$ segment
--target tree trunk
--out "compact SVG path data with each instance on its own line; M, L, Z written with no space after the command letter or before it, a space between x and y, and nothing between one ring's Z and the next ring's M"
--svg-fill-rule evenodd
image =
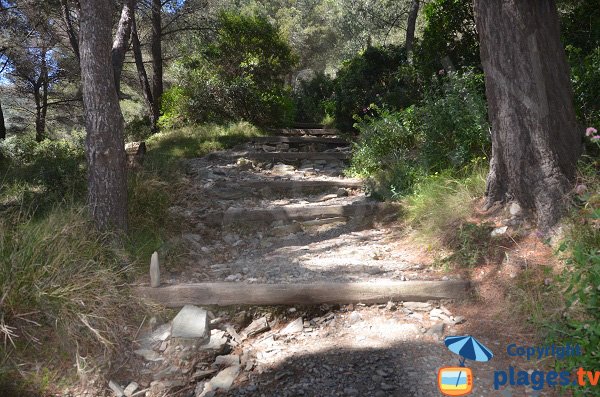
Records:
M415 32L416 22L418 15L420 4L420 0L412 0L410 11L408 17L405 43L405 47L408 61L412 63L412 54Z
M71 47L78 61L80 57L79 52L79 46L78 37L73 25L70 12L68 5L67 0L60 0L63 21L65 24L66 32L68 36Z
M163 90L163 78L162 49L161 45L162 35L162 20L161 15L162 7L161 0L152 0L152 10L151 14L152 24L151 50L153 73L153 78L152 82L153 88L153 105L152 110L153 116L157 121L160 116L161 101Z
M41 56L40 75L33 86L34 90L34 99L36 106L36 118L35 122L36 132L36 142L42 142L46 137L45 131L46 123L48 88L49 84L48 79L48 70L46 60L46 51L42 49Z
M123 135L123 118L119 104L111 61L111 0L81 0L80 41L81 70L86 124L86 155L88 163L88 204L91 215L97 227L102 230L127 231L127 199L126 158Z
M5 139L6 137L6 128L5 124L3 111L1 101L0 103L0 140Z
M135 0L128 0L124 2L119 22L113 43L112 50L112 63L116 89L118 94L120 93L120 81L125 57L129 44L129 39L131 35L131 30L134 17L135 4Z
M133 52L141 88L143 92L147 107L149 112L152 132L156 132L158 119L153 110L153 98L152 91L143 61L140 42L137 30L137 28L135 17L132 24L132 33L131 31Z
M580 151L582 135L577 129L567 61L559 35L559 24L556 6L554 0L475 0L477 26L481 41L480 51L485 77L490 122L492 127L492 144L493 152L486 190L486 206L513 199L526 209L535 211L540 229L546 230L558 222L566 207L565 194L570 190L575 176L576 164Z

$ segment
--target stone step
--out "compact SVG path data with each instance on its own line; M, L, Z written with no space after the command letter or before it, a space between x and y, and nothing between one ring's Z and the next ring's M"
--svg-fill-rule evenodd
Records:
M338 135L341 133L335 129L322 129L300 128L285 128L283 129L269 129L268 131L272 132L275 135L282 135L301 136L306 135L319 136Z
M329 137L326 135L321 136L275 136L259 137L251 138L251 142L268 144L270 143L275 144L279 143L300 144L308 144L313 143L320 144L343 145L347 145L349 144L347 140L340 138Z
M323 124L311 122L297 122L293 124L293 128L298 128L303 129L301 128L308 129L322 129L326 127Z
M339 180L265 180L230 182L219 181L213 186L212 193L219 198L228 199L237 199L247 197L271 197L275 195L290 197L330 192L333 193L340 189L360 189L363 185L363 181L356 179L343 179Z
M470 286L468 281L458 280L446 281L389 281L349 283L339 282L304 284L251 284L235 282L222 282L172 285L155 288L140 285L134 289L137 295L168 307L181 307L187 305L217 305L221 306L236 305L297 305L365 303L363 304L386 303L390 301L424 301L442 299L462 300L467 298Z
M342 152L255 152L246 151L242 152L214 152L206 156L207 160L216 159L224 159L235 160L239 158L244 158L268 162L284 162L282 163L298 162L304 160L311 161L320 160L331 161L335 160L340 161L347 160L351 157L350 153Z
M201 220L205 225L214 226L227 226L247 224L264 224L268 225L276 221L305 221L318 219L340 217L353 218L353 221L372 220L374 217L388 215L400 208L398 204L391 203L371 202L363 202L354 204L322 205L286 206L267 208L241 208L231 207L224 211L218 211L204 215Z

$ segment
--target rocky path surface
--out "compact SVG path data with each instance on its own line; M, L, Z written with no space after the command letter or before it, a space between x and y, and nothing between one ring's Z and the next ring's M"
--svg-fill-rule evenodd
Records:
M403 232L394 221L398 210L392 206L374 202L364 191L360 180L343 177L343 173L350 148L343 138L328 130L287 130L280 136L260 138L237 148L190 161L188 165L189 183L178 204L169 211L183 226L182 236L169 242L161 254L164 258L163 282L167 284L213 281L232 282L242 288L249 283L289 283L322 281L435 280L460 278L431 267L426 253L408 245L400 238ZM142 363L132 395L201 397L206 396L439 396L436 380L439 367L458 365L458 358L443 345L443 336L465 334L474 330L478 319L460 316L465 304L433 301L429 302L390 302L378 305L325 305L310 307L203 309L188 307L183 310L199 310L205 314L190 316L184 330L194 329L199 333L192 338L175 337L181 326L175 320L168 322L154 321L142 332L135 358ZM494 369L523 368L523 361L508 361L500 355L489 363L474 363L474 396L524 396L551 395L550 391L536 392L525 386L496 390L492 387ZM489 332L478 338L496 353L502 353L511 336ZM132 380L121 379L123 388Z

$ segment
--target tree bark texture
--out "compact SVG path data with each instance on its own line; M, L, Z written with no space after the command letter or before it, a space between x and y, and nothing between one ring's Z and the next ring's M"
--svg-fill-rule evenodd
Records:
M80 35L80 59L87 135L86 140L86 155L88 163L88 204L91 215L97 227L102 230L123 231L127 230L127 199L126 158L123 134L123 119L116 90L111 58L111 7L110 0L81 0Z
M0 139L5 139L6 137L6 129L3 111L1 101L0 104Z
M406 33L405 46L407 57L410 62L412 59L412 53L415 34L416 20L417 20L420 4L420 0L412 0L410 11L408 16Z
M489 117L492 128L492 156L486 191L486 203L488 207L496 202L517 201L523 208L535 211L539 227L543 230L550 228L559 220L566 207L565 195L572 187L581 144L582 135L577 128L567 61L559 35L559 20L554 0L475 0L476 21L481 44L480 51L485 77Z
M112 50L112 60L115 83L117 93L120 93L120 81L126 52L129 46L129 39L131 35L132 25L134 18L135 4L135 0L126 0L123 5L121 15L113 43Z
M161 0L152 0L151 21L152 21L151 50L153 74L152 84L153 86L153 115L157 120L160 115L161 101L163 91L163 71L162 48L161 44L162 38L162 4Z

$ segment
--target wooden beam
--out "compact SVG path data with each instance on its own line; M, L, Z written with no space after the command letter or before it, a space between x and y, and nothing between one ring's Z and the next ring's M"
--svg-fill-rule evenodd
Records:
M337 180L267 180L245 181L238 181L233 188L232 183L220 181L215 183L213 189L232 189L248 191L252 194L261 194L262 190L272 193L307 192L315 192L326 191L340 188L359 189L363 187L364 181L357 179L348 179Z
M303 135L312 135L316 136L331 135L339 135L339 131L335 129L321 129L299 128L285 128L283 129L269 129L270 132L276 135L290 135L294 136Z
M347 283L281 284L255 284L218 282L212 283L182 284L157 288L145 287L136 287L135 292L140 296L168 307L180 307L187 304L228 306L229 305L310 305L314 304L383 303L390 301L424 301L436 299L465 299L468 295L469 282L461 280L450 281L391 281Z
M220 152L214 152L207 155L207 159L220 158L234 160L238 158L244 158L253 159L261 161L267 161L294 162L304 160L314 161L317 160L336 160L340 161L350 159L350 153L340 152L240 152L236 153Z
M317 219L337 217L371 217L376 214L386 214L400 207L396 204L392 203L366 202L366 203L339 205L290 206L268 208L229 208L225 211L219 211L207 214L201 219L205 224L214 226L221 225L252 223L258 222L269 223L280 220L287 221L297 220L302 221Z
M257 137L251 138L251 141L258 143L276 143L307 144L312 143L344 145L348 145L350 143L346 140L341 138L335 138L324 136L267 136L265 137Z

